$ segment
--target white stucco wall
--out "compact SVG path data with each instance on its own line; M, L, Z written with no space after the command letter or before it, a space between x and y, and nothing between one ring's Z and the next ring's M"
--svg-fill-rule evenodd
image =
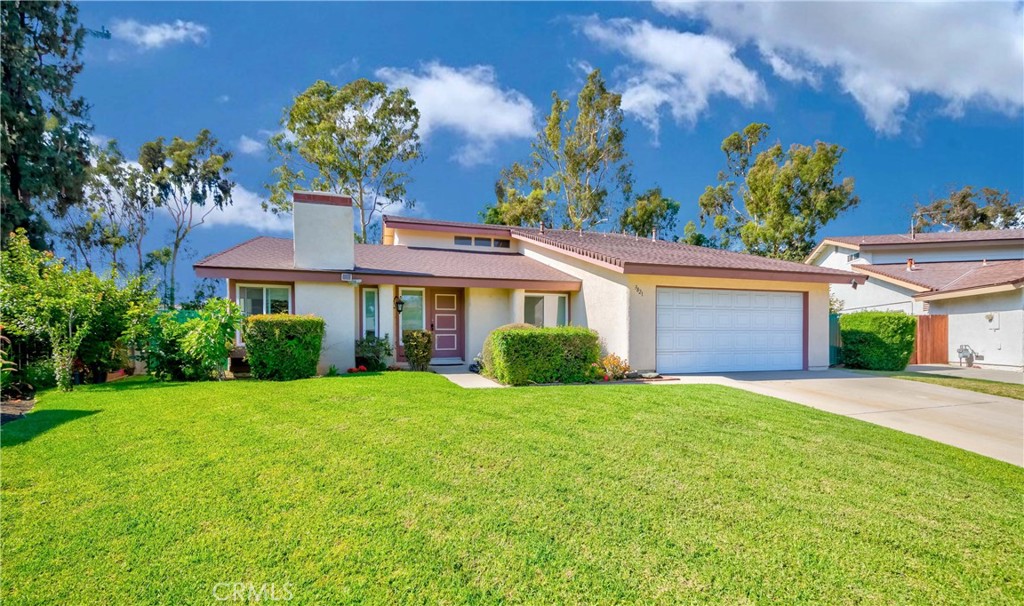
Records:
M983 367L991 366L1018 369L1024 366L1024 290L1018 289L1014 291L971 297L931 301L930 313L934 315L948 315L948 332L949 362L955 364L959 362L957 350L960 345L968 345L984 357L975 363ZM991 321L987 316L992 315Z
M337 205L294 202L293 209L294 248L294 264L296 268L307 269L324 269L343 270L352 269L354 265L354 250L353 211L351 207Z
M512 314L511 310L512 302L511 291L507 289L487 288L466 288L464 297L465 303L466 332L465 339L465 359L467 363L472 361L482 350L484 342L489 333L498 327L510 323Z
M870 276L866 283L858 285L855 290L851 284L832 284L831 289L832 293L843 302L842 313L862 311L900 311L913 315L920 315L924 313L923 303L911 299L916 292L906 288ZM852 262L848 261L848 255L857 251L840 247L833 247L830 252L823 254L817 261L817 265L837 269L850 270L851 265L870 263L872 259L871 253L865 253Z
M603 349L629 359L630 351L630 326L629 289L627 276L527 242L520 242L520 249L523 254L582 280L581 290L570 295L569 303L571 325L590 327L597 331L602 340ZM653 338L649 344L653 354L654 343Z
M908 257L913 258L916 263L946 261L979 261L984 259L991 260L1024 259L1024 248L1019 243L1009 244L992 244L976 242L969 247L961 246L924 246L918 245L896 249L874 250L871 254L871 262L877 264L905 263Z
M326 325L322 351L318 371L324 374L332 364L342 371L355 365L354 346L356 335L356 324L353 320L357 317L356 287L345 283L296 282L294 286L295 296L295 310L297 314L313 314L323 318Z
M658 286L723 289L808 292L808 369L813 370L827 369L829 364L828 323L828 284L771 281L636 275L631 275L629 280L630 312L630 344L628 360L633 367L640 370L654 370L656 366L656 325L657 311L656 290Z
M517 241L513 240L506 235L496 234L490 236L477 234L460 234L456 232L449 233L432 231L420 231L408 229L394 229L394 244L415 247L421 247L469 251L512 252L518 252ZM510 240L510 248L502 248L462 245L455 245L454 240L455 235L477 238L506 239Z

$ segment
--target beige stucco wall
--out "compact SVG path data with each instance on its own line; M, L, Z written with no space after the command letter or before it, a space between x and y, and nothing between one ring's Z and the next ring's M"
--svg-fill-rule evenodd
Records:
M603 349L628 358L630 345L630 326L629 287L625 275L583 261L579 259L526 242L520 242L520 251L526 256L537 260L582 280L581 291L570 294L570 320L573 325L589 327L597 331L601 337ZM649 344L653 357L654 342L652 338Z
M967 344L984 358L976 360L976 364L983 367L991 366L1018 369L1024 366L1024 290L1018 289L1013 291L970 297L931 301L930 306L930 315L948 315L948 335L949 363L959 364L958 347ZM987 316L992 314L991 321Z
M630 346L628 350L628 360L634 368L642 370L654 370L656 366L656 290L657 286L722 289L808 292L808 369L813 370L827 369L829 361L828 338L828 284L769 281L637 275L629 275L630 315Z
M465 359L467 363L472 361L476 355L482 351L484 341L489 333L497 327L510 323L512 300L511 291L507 289L487 288L466 288L465 293L465 321L466 325L465 346Z
M353 269L354 263L353 208L346 206L295 202L293 209L294 253L294 263L296 268L309 269Z
M356 325L353 321L357 313L356 294L357 288L345 283L330 283L296 282L294 286L295 292L295 310L297 314L313 314L323 318L326 325L324 340L318 372L325 373L332 364L343 372L354 365L354 344L356 337Z

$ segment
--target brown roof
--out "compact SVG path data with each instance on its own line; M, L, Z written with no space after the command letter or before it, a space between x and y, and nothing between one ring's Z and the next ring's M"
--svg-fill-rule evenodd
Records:
M878 265L858 264L852 266L857 269L917 285L928 290L928 294L940 292L949 292L1024 282L1024 260L984 261L917 263L913 271L906 271L906 264L882 264Z
M349 273L474 279L540 281L547 282L579 282L578 279L539 262L516 253L448 250L364 244L355 244L355 268ZM208 257L195 264L197 268L293 270L293 239L262 236L242 243L223 252Z
M846 281L857 274L840 270L722 250L620 234L553 230L542 232L537 229L513 228L512 235L523 240L536 242L622 269L623 273L661 273L660 268L692 268L785 273L837 278Z
M909 234L895 234L856 236L829 237L825 240L860 246L873 246L906 245L933 243L960 242L980 242L1024 240L1024 230L1016 229L1008 229L1004 230L984 230L960 232L938 232L918 233L913 237Z

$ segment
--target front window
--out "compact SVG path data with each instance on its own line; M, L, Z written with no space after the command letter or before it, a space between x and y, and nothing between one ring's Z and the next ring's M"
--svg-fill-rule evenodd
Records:
M368 289L363 291L363 297L362 301L363 307L363 337L376 337L378 333L378 291L375 289Z
M286 286L250 286L238 286L238 301L245 316L260 314L286 314L291 313L291 307L290 288Z
M539 327L567 326L568 322L568 296L564 294L537 294L535 295L526 295L524 302L524 322Z
M400 296L405 305L400 315L400 323L402 336L408 330L424 330L426 317L424 299L424 291L421 289L400 289Z

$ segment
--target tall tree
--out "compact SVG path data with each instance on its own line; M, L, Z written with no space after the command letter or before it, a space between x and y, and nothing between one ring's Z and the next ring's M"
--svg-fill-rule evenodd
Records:
M421 146L418 132L419 112L407 89L389 90L385 83L359 79L338 88L324 81L318 81L294 99L281 121L283 131L270 138L269 147L282 163L273 170L278 182L268 185L270 200L264 207L275 212L291 211L291 193L298 187L319 191L327 191L350 196L358 213L359 236L364 243L370 238L370 226L393 204L411 208L414 204L407 191L411 179L407 171L410 164L421 158Z
M232 193L235 183L227 179L232 170L228 164L232 154L221 149L209 130L202 129L194 140L187 140L176 137L167 145L162 137L142 145L139 160L143 172L154 188L154 204L166 210L173 224L168 282L165 287L168 305L173 306L175 301L177 259L186 240L194 228L204 223L207 216L232 204Z
M842 212L857 205L860 199L854 194L854 179L841 177L839 165L845 150L839 146L818 141L812 146L793 144L785 151L779 142L754 154L769 132L768 124L752 123L741 132L733 133L722 142L722 149L727 159L727 170L719 173L717 185L707 187L699 200L701 226L710 221L719 234L721 244L727 248L739 243L750 253L762 256L801 261L813 249L817 232Z
M541 184L544 195L555 201L564 227L579 230L593 227L609 218L611 212L609 194L617 189L625 200L631 192L632 182L631 166L624 148L625 132L621 107L621 95L609 91L600 70L594 69L577 97L575 116L570 116L570 101L560 97L557 92L552 92L552 106L544 127L533 142L530 162L523 167L527 175L517 182L525 188L507 187L499 191L498 207L502 204L501 193L505 193L505 200L530 200L533 207L541 206L536 184ZM509 171L518 171L515 165Z
M34 247L43 249L49 227L43 213L49 203L55 216L62 216L68 207L80 202L84 185L91 127L87 121L88 108L84 100L73 93L75 78L83 68L80 57L86 32L78 23L78 8L69 1L4 1L0 5L0 78L2 85L0 92L0 197L2 201L0 213L0 235L5 246L9 234L17 227L25 228Z
M619 219L620 228L626 232L645 237L651 237L655 234L667 239L675 229L677 215L681 205L675 200L663 196L661 188L655 187L638 196L633 205L624 209Z
M539 226L548 221L550 211L553 203L538 176L528 167L517 162L501 171L501 175L495 185L496 203L486 207L481 214L486 224L524 226Z
M913 215L915 230L924 231L938 227L945 227L960 231L968 231L998 229L1024 229L1024 200L1014 204L1009 201L1009 192L983 186L979 191L971 186L965 186L959 189L952 189L946 197L935 200L927 205L916 205Z

